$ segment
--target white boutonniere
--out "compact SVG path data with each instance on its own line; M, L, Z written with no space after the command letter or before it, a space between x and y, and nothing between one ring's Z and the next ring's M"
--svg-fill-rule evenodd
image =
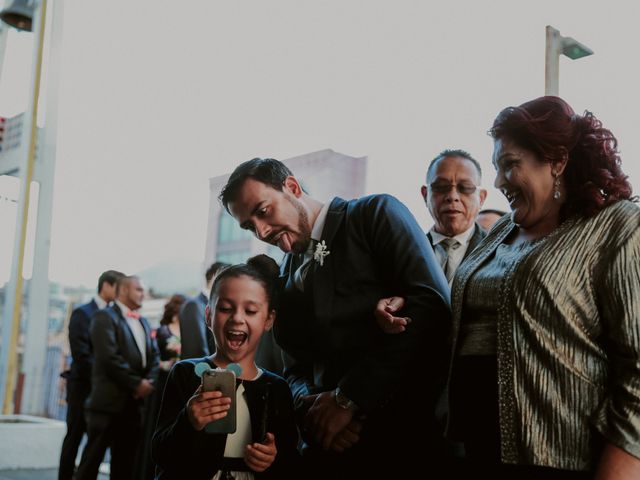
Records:
M317 244L313 255L314 260L320 264L320 266L323 266L324 261L325 257L329 255L330 253L331 252L327 250L327 247L324 240L323 240Z

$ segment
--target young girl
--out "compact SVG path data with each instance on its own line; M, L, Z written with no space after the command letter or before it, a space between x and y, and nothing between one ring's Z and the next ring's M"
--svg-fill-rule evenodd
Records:
M297 461L297 432L294 421L292 397L287 383L281 378L256 366L254 359L262 334L271 328L275 319L275 283L279 269L274 261L264 254L248 259L247 263L229 267L218 274L212 287L207 316L213 330L217 349L214 355L201 359L191 359L178 362L171 371L164 393L153 443L153 456L158 466L157 479L226 479L283 478L294 472ZM206 361L211 368L225 368L234 362L243 369L239 376L236 397L237 428L234 434L205 433L205 425L225 417L231 400L217 391L202 392L200 379L195 372L195 364Z

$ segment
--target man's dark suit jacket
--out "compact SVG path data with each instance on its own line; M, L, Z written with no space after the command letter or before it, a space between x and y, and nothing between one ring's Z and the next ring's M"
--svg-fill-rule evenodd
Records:
M436 397L443 387L448 358L447 343L450 326L449 287L434 254L416 220L402 203L389 195L374 195L351 201L335 198L330 205L321 238L329 252L322 266L313 259L309 291L300 292L294 287L293 274L302 260L301 255L286 254L281 267L282 296L275 325L276 339L285 352L285 375L291 386L299 418L306 411L301 395L331 390L338 386L367 415L360 442L342 457L341 461L359 449L372 465L404 462L412 454L409 449L417 437L422 439L423 458L435 452L428 447L442 432L435 430L433 416ZM413 319L404 333L392 335L383 333L373 316L378 299L395 295L403 296L407 303L399 315ZM402 459L383 454L385 450L400 454ZM380 452L382 459L367 453Z
M487 235L487 232L481 228L476 222L474 232L470 238L467 248L463 257L463 260L466 259L469 255ZM427 237L430 244L435 251L435 247L433 244L433 239L430 232L428 232Z
M188 300L181 308L179 313L181 338L181 359L198 358L207 356L215 352L215 343L211 330L206 326L205 315L205 309L208 303L207 297L202 293Z
M120 412L131 398L140 381L145 378L155 380L157 373L159 361L157 349L150 335L150 326L145 318L140 318L146 335L146 366L142 366L142 357L132 332L119 307L115 304L107 308L96 312L92 318L90 331L95 360L92 372L92 389L86 404L88 410L99 412L116 413Z
M91 371L93 363L93 356L89 334L91 317L99 310L97 303L93 300L74 309L71 315L69 325L69 341L72 358L72 362L67 379L82 382L89 384L91 380Z

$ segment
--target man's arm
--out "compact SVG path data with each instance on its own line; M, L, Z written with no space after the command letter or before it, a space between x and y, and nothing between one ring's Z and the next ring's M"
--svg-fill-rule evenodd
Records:
M92 351L89 332L90 326L90 320L85 312L82 308L78 307L72 313L69 324L69 343L75 369L80 379L90 380L93 361Z
M283 351L282 356L284 367L283 376L287 381L291 390L296 414L304 414L309 406L302 398L306 396L317 392L313 387L313 368L311 364L297 360L295 357Z
M323 448L338 451L343 441L347 447L357 442L357 431L349 438L344 437L357 415L359 419L385 406L395 395L400 385L407 382L411 375L419 374L422 383L426 384L429 393L425 395L425 407L434 403L445 382L448 359L448 338L450 327L449 289L445 278L416 221L401 203L388 195L365 198L366 204L359 204L360 211L351 212L349 228L355 238L362 241L364 254L374 259L378 285L371 287L387 293L394 292L406 298L406 307L397 314L412 319L404 325L405 331L398 335L384 335L378 339L379 343L351 367L339 382L338 389L311 397L313 403L304 420L314 438ZM375 325L373 303L369 311L371 324Z
M378 263L380 274L387 277L381 279L395 293L405 298L405 307L396 315L411 318L403 333L398 335L385 335L379 348L365 356L351 368L338 384L344 394L356 403L361 410L368 413L384 405L416 364L421 365L421 376L433 391L437 391L444 383L448 359L447 350L450 321L449 288L443 273L417 222L405 206L393 197L382 195L371 197L349 221L357 222L363 239L367 240L372 256ZM372 307L371 321L375 324Z
M192 299L186 302L179 311L181 338L181 358L185 359L190 358L199 358L209 355L206 336L204 318L204 311L198 302Z
M156 381L159 373L160 367L160 357L158 345L156 340L151 335L150 342L150 354L147 359L147 367L148 371L147 378L151 380L154 384ZM145 332L151 332L150 326L145 318Z

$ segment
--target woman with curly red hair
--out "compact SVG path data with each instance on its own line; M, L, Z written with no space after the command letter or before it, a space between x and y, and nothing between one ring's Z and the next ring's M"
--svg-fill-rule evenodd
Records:
M495 140L493 162L497 172L495 185L508 199L512 216L500 219L487 237L459 268L452 286L454 338L449 390L450 407L449 434L464 443L470 472L481 477L480 472L520 478L640 478L640 209L634 202L631 186L621 169L616 138L589 112L579 116L559 97L544 97L501 111L489 133Z

